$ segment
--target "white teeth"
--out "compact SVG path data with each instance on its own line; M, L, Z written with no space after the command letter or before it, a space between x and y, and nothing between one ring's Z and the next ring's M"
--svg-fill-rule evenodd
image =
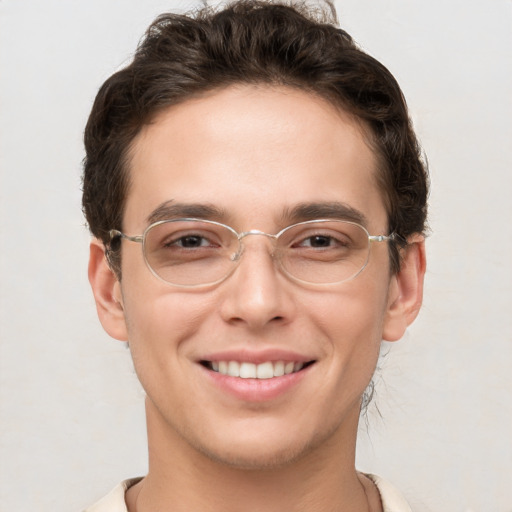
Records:
M294 370L292 371L296 372L302 369L304 364L299 362L294 364Z
M304 363L300 362L286 362L282 361L272 362L268 361L257 365L253 363L232 361L221 361L215 362L211 361L211 369L225 375L247 379L249 378L268 379L290 374L299 371L304 367Z
M227 374L230 376L235 377L239 377L240 375L240 365L238 362L234 361L229 361L228 363L228 367Z
M240 375L238 375L242 378L256 378L257 374L257 369L255 364L245 362L240 364Z
M284 375L285 370L283 369L285 368L283 360L278 362L274 363L274 376L276 376L276 377Z
M259 379L268 379L274 377L274 370L273 365L270 361L265 363L259 364L256 369L256 377Z

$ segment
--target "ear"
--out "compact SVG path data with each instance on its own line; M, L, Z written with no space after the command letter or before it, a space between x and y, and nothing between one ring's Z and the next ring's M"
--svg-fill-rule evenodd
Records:
M109 265L105 255L105 248L102 242L97 239L93 239L90 245L90 254L88 272L89 281L91 285L96 304L97 311L100 322L107 333L112 337L118 340L127 341L127 334L121 290L121 286L119 281Z
M423 299L423 285L426 268L425 242L423 236L416 235L409 239L409 244L403 251L400 271L391 278L388 300L388 307L383 329L382 338L387 341L397 341L403 336L407 328L418 315Z

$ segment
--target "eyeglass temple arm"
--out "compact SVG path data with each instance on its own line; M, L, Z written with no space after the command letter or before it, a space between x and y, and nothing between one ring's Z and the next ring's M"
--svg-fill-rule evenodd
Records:
M143 236L141 235L132 236L126 235L120 231L118 230L113 229L109 231L110 241L112 241L119 237L133 242L142 243L143 241Z
M379 242L396 240L397 236L399 236L395 233L393 233L389 235L369 235L369 240L373 242Z

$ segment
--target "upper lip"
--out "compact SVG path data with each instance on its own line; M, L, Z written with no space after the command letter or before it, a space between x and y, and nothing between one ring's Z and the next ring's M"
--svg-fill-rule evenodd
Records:
M281 361L305 363L316 359L308 355L298 353L293 351L274 348L273 349L255 350L242 349L238 350L229 350L206 354L198 359L201 361L207 361L211 362L226 361L232 361L247 362L257 364L268 362L274 362Z

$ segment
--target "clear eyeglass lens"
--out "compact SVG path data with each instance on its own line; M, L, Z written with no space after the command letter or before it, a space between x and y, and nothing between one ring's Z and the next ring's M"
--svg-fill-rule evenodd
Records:
M212 222L188 220L160 222L149 227L144 236L144 256L152 272L166 282L181 286L194 286L212 284L221 281L233 271L238 261L234 256L240 252L240 243L236 232L229 227ZM295 225L283 230L277 239L273 255L275 260L287 274L301 281L320 284L335 283L350 279L359 273L367 263L369 254L369 241L367 231L359 225L343 221L313 221Z
M284 231L279 240L281 265L288 274L302 281L319 284L336 283L350 279L359 273L367 263L369 254L369 241L368 234L364 228L357 224L341 221L330 221L318 222L314 221L293 226Z
M235 232L223 225L201 221L166 221L152 225L145 233L144 242L144 255L151 270L164 281L172 284L184 286L193 286L214 283L222 279L231 272L233 265L232 256L238 252L239 242Z

